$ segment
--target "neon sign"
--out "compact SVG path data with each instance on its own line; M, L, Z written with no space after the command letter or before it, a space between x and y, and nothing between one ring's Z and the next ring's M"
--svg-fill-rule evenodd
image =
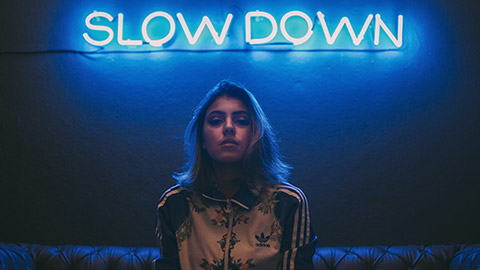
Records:
M324 41L330 48L334 48L340 34L345 27L351 39L353 46L359 46L364 41L367 30L372 29L371 25L373 24L373 40L374 48L380 44L380 35L382 31L388 38L387 42L393 43L396 48L400 48L403 43L403 15L398 15L396 19L397 29L392 32L379 14L368 14L363 24L354 28L348 17L343 17L331 33L332 25L328 25L322 12L318 11L313 20L305 13L300 11L291 11L284 14L279 22L269 13L262 11L252 11L245 14L244 21L244 44L253 45L268 45L273 43L274 38L279 37L278 28L280 28L281 36L286 40L285 44L289 44L293 46L299 46L309 41L314 34L314 28L317 23L321 26L321 31L316 31L315 35L323 35ZM175 35L179 31L174 17L167 12L157 11L146 16L139 30L143 39L124 39L124 27L125 21L123 13L118 13L115 19L110 13L94 11L85 18L85 25L89 30L83 34L84 41L94 46L105 46L111 44L115 35L115 27L111 25L116 21L117 41L120 46L139 46L147 44L153 47L161 47L173 40ZM233 15L229 13L224 20L223 25L214 25L208 16L204 16L195 31L191 31L192 25L188 25L182 13L176 13L175 18L180 24L182 32L192 46L198 44L200 35L207 29L216 45L223 45L232 24ZM168 29L168 33L163 33L161 37L152 38L152 31L155 32L155 28L152 29L152 20L160 21ZM252 35L259 20L269 25L269 33L260 37ZM307 29L293 33L287 27L291 19L301 20ZM94 37L94 34L102 34L102 38ZM218 33L217 29L221 29Z

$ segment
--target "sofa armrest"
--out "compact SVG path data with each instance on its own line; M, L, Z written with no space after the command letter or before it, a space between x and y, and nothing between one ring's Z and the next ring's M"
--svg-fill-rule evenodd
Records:
M480 270L480 245L467 245L456 253L450 265L450 270Z
M9 244L4 244L0 243L0 270L34 270L35 268L32 257L27 250L17 245Z

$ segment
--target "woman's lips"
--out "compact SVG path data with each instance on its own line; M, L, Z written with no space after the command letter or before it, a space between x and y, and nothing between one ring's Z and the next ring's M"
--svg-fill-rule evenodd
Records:
M222 141L220 145L238 145L238 143L233 139L226 139Z

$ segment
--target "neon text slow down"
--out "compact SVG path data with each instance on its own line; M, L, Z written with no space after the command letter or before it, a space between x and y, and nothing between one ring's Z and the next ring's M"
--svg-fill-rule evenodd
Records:
M309 40L313 33L313 26L314 22L304 12L298 11L291 11L286 13L281 19L279 25L275 18L269 13L261 11L250 11L245 16L245 42L252 45L261 44L267 44L273 40L277 35L279 27L281 33L284 38L295 46L301 45ZM355 31L348 17L343 17L338 24L333 32L330 31L325 20L325 16L322 12L318 11L316 16L324 34L327 44L333 46L342 29L346 27L354 45L359 46L364 38L367 30L374 19L374 45L379 45L380 41L380 33L382 29L384 32L397 48L401 47L403 42L403 16L398 14L396 37L383 21L380 14L369 14L361 27L356 27L359 31ZM154 47L160 47L171 40L175 34L176 24L174 18L169 13L158 11L150 14L144 19L141 28L143 40L138 40L124 39L123 29L124 21L124 15L118 12L117 37L118 44L124 46L139 46L146 43ZM194 33L192 33L182 13L177 13L176 17L190 45L196 45L202 32L207 28L216 44L221 46L227 37L227 33L231 25L233 16L232 14L228 14L219 34L209 18L205 15ZM87 33L83 34L84 39L90 44L96 46L104 46L111 43L115 34L113 29L109 26L103 25L92 24L93 19L104 18L110 22L114 22L114 17L106 12L99 12L95 11L88 15L85 20L85 24L87 28L94 31L105 32L108 36L102 40L97 40L93 38ZM157 17L167 21L169 26L169 32L163 37L159 39L152 39L147 32L147 28L150 22ZM268 20L271 26L271 32L266 37L258 38L252 38L252 19L260 18ZM293 17L298 17L305 21L307 25L307 29L303 36L297 37L293 37L288 31L286 26L288 20ZM298 36L298 32L294 35Z

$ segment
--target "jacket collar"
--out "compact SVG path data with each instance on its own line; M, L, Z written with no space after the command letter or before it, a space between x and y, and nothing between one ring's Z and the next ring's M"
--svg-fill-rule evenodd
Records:
M244 184L234 196L230 200L230 201L247 210L249 210L255 203L260 192L260 189L256 185L252 184ZM228 199L214 186L207 192L202 193L202 196L205 198L213 201L227 203Z

